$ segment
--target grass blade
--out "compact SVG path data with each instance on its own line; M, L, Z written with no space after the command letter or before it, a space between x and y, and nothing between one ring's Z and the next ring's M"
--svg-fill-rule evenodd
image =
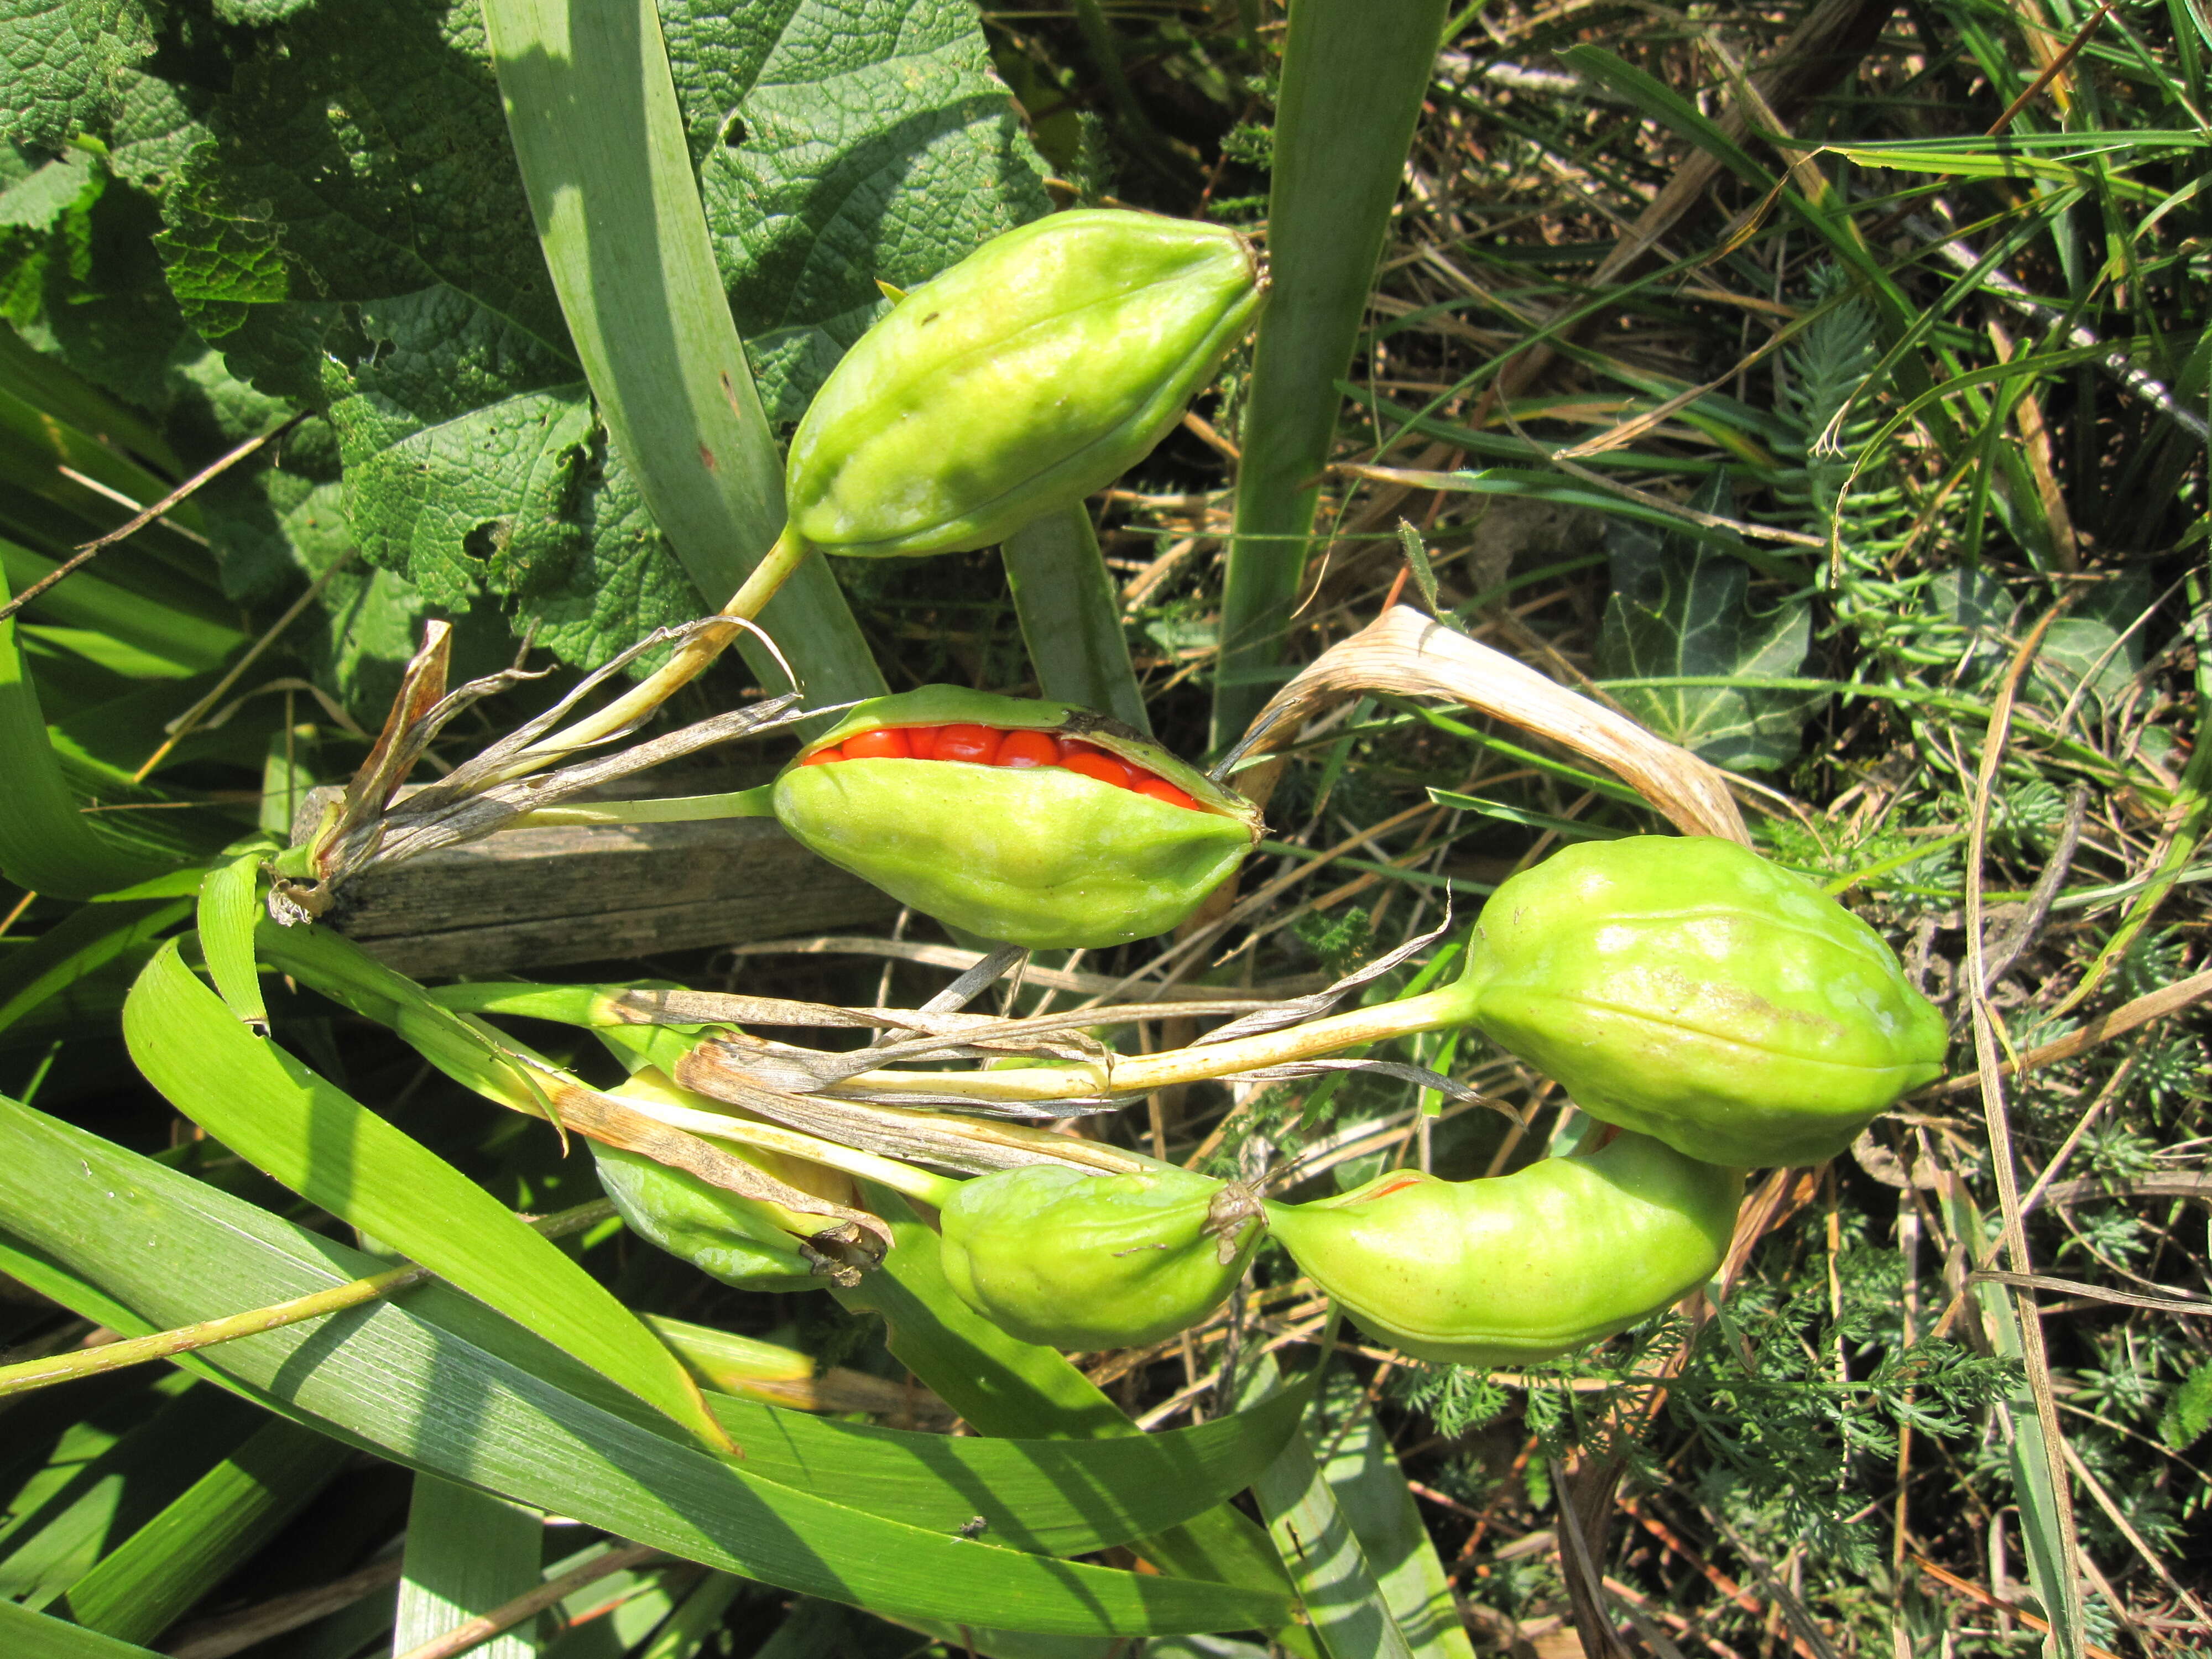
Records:
M84 898L131 886L174 866L119 845L80 811L68 789L48 738L38 696L17 645L15 620L0 621L0 772L9 781L0 792L0 872L19 887L60 898Z
M33 941L8 954L0 968L0 1032L5 1030L89 975L156 936L192 910L189 899L118 901L78 908Z
M1348 367L1445 16L1443 0L1399 0L1382 12L1361 0L1306 0L1291 12L1276 122L1267 239L1274 286L1259 329L1242 449L1233 539L1227 565L1212 732L1214 750L1233 743L1273 690L1292 604L1304 568L1322 468L1328 459L1340 406L1334 384Z
M197 903L197 930L210 976L225 1003L242 1023L265 1033L268 1018L255 958L254 933L259 908L258 885L264 855L257 850L216 866L205 878Z
M728 1444L688 1376L664 1345L571 1259L467 1177L264 1039L250 1034L186 967L173 940L142 972L125 1006L125 1039L142 1072L185 1114L287 1186L534 1329L718 1448Z
M771 546L783 526L782 467L716 269L656 11L647 0L580 7L559 0L489 0L484 9L503 100L541 242L580 361L615 443L640 479L648 507L708 605L720 606ZM886 689L828 567L817 556L801 567L761 617L817 702L880 696ZM766 684L781 683L770 659L749 641L741 647Z

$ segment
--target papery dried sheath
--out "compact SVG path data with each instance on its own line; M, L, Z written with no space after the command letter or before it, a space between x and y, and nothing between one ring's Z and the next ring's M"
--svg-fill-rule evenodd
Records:
M823 551L847 556L912 556L981 548L1105 485L1151 451L1254 319L1264 286L1249 245L1226 228L1115 210L1061 212L1000 236L907 295L848 351L817 395L792 441L786 477L792 531Z

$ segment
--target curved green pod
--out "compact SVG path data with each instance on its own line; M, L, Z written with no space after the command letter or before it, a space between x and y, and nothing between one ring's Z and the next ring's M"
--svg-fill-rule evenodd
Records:
M1811 883L1730 841L1649 836L1571 847L1503 884L1481 911L1464 981L1474 1018L1490 1037L1556 1079L1593 1117L1661 1139L1687 1155L1726 1165L1776 1165L1815 1162L1843 1152L1865 1123L1903 1093L1941 1076L1947 1037L1942 1017L1906 980L1893 952L1871 927Z
M673 1169L641 1155L588 1140L603 1188L631 1231L648 1243L696 1267L725 1284L751 1291L790 1291L821 1288L812 1260L801 1253L799 1238L778 1224L789 1212L772 1205L728 1193L685 1171Z
M1041 1164L965 1181L942 1209L943 1266L951 1287L971 1308L1020 1340L1079 1352L1141 1346L1189 1328L1220 1304L1240 1278L1261 1231L1254 1208L1224 1183L1167 1165L1140 1174L1106 1176Z
M1230 228L1123 210L1083 210L1058 213L1000 235L906 295L845 355L812 402L790 443L786 488L792 532L827 553L860 556L910 556L979 549L1109 483L1152 448L1254 321L1265 285L1251 246Z
M1416 1171L1390 1172L1347 1194L1299 1206L1266 1204L1267 1223L1300 1267L1372 1334L1418 1358L1482 1365L1522 1364L1574 1351L1653 1316L1706 1281L1723 1261L1742 1191L1742 1174L1685 1157L1649 1137L1620 1133L1599 1152L1543 1160L1509 1176L1452 1182Z
M1060 703L1004 697L953 687L931 687L860 704L802 753L802 758L874 727L961 724L1053 732L1080 738L1177 787L1198 803L1195 810L1153 799L1058 767L1019 769L948 760L848 759L832 765L793 764L775 781L769 796L776 819L803 845L925 914L980 936L1034 948L1105 947L1172 929L1235 870L1261 837L1261 818L1255 806L1119 723Z

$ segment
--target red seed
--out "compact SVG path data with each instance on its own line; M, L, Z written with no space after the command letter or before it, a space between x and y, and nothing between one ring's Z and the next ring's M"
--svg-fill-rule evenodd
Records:
M898 727L871 729L850 735L842 741L844 758L855 760L867 758L911 758L911 753L906 732Z
M1063 741L1061 746L1061 764L1065 769L1121 788L1131 787L1133 775L1130 768L1116 757L1089 745L1074 747Z
M1007 732L1001 742L994 763L1000 767L1024 769L1054 767L1060 765L1060 750L1052 732L1019 728Z
M943 727L937 726L918 726L903 728L912 758L934 759L937 742Z
M988 766L994 763L1005 733L997 728L971 724L951 724L940 727L933 757L937 760L964 762Z
M1198 803L1190 794L1156 776L1146 775L1134 781L1131 787L1134 792L1161 802L1189 810L1197 810Z
M831 746L813 752L802 758L799 763L801 767L818 765L843 761L846 757L841 748Z

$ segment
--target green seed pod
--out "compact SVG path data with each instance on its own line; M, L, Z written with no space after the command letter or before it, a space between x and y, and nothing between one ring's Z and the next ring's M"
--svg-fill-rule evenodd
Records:
M1242 1274L1260 1231L1255 1208L1241 1189L1167 1165L1142 1174L1103 1176L1060 1165L1030 1165L963 1182L942 1210L943 1265L949 1283L963 1301L1006 1331L1024 1340L1080 1352L1145 1345L1192 1326L1222 1303Z
M646 1157L589 1141L603 1188L629 1228L641 1238L729 1285L748 1290L790 1291L820 1287L811 1261L800 1254L799 1239L772 1218L776 1207L723 1191L689 1173L670 1168Z
M1300 1206L1266 1204L1267 1224L1302 1269L1371 1333L1418 1358L1485 1365L1526 1364L1573 1351L1639 1322L1704 1283L1722 1262L1731 1235L1742 1187L1741 1174L1686 1158L1645 1137L1621 1134L1595 1153L1545 1159L1510 1176L1452 1182L1416 1171L1390 1172L1348 1194Z
M1103 947L1153 936L1176 926L1235 870L1261 837L1261 817L1254 805L1117 722L1060 703L1003 697L952 687L931 687L859 705L776 780L770 795L775 817L802 844L923 913L979 936L1034 948ZM863 730L964 726L1055 733L1088 744L1185 792L1195 806L1164 802L1057 765L1022 769L945 759L849 758L828 765L803 763Z
M1162 438L1254 320L1265 285L1249 243L1228 228L1127 211L1089 210L1055 214L997 237L907 295L846 354L811 403L790 445L786 490L791 530L822 551L854 556L909 556L970 550L992 544L1042 514L1071 505L1117 477Z
M1659 1138L1692 1157L1733 1166L1814 1163L1844 1152L1864 1124L1902 1094L1940 1077L1947 1039L1942 1018L1906 981L1893 953L1872 928L1808 881L1727 840L1649 836L1571 847L1503 884L1483 908L1466 978L1475 1019L1492 1038L1555 1078L1593 1117Z

